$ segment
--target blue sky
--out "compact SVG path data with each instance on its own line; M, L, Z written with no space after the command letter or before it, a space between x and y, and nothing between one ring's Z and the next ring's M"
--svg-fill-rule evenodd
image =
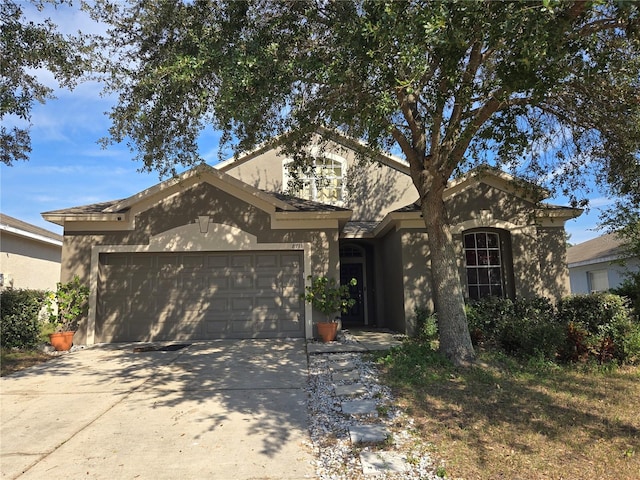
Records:
M29 161L17 163L10 167L0 164L0 212L58 233L62 233L61 227L47 222L40 215L46 211L128 197L160 181L157 174L137 172L141 165L132 160L133 156L126 145L113 145L104 150L96 141L107 134L110 122L105 113L113 104L113 99L100 97L101 86L95 82L81 84L72 92L55 88L56 99L34 107L31 122L32 150ZM610 203L610 199L594 194L591 199L592 209L577 219L569 221L566 226L573 243L578 243L600 235L596 230L600 208ZM65 31L97 29L83 14L63 8L51 14L51 18ZM211 164L217 163L218 134L210 131L200 142L202 156ZM48 73L42 72L40 78L48 85L55 87L55 82ZM566 198L549 198L549 203L566 204ZM32 12L33 18L40 17L40 13Z

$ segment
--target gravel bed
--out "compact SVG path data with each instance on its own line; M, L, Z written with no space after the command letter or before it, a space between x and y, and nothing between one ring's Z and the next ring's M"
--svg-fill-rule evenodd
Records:
M414 432L412 419L395 406L391 390L378 382L378 372L375 366L365 355L358 353L330 353L311 355L309 361L309 381L307 387L311 447L316 456L316 475L323 480L403 479L411 480L420 479L440 479L435 473L437 467L428 453L428 444ZM352 362L359 373L360 382L367 391L347 400L364 399L376 401L377 411L370 415L357 415L344 414L341 409L341 399L335 396L331 372L332 364L335 368L342 361ZM364 475L359 454L364 451L375 451L394 452L401 455L407 461L407 470L401 473L385 471L375 475ZM386 426L392 435L382 444L369 444L353 445L350 440L348 427L365 423L372 423ZM337 382L338 386L347 382Z

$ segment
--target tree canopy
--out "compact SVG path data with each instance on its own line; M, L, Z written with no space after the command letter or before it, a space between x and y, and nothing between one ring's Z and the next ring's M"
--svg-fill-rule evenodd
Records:
M49 19L37 23L26 18L24 14L24 3L13 0L4 0L0 5L0 32L0 120L13 118L29 122L31 117L31 112L35 102L43 103L48 99L53 98L53 90L38 78L38 69L46 69L52 73L61 86L72 87L76 79L85 73L87 66L83 61L82 53L83 49L80 37L66 36L58 32L56 25ZM3 124L0 128L0 162L10 166L16 161L28 160L31 149L29 126L18 125L10 127ZM71 5L71 0L32 0L33 6L41 11L47 3L57 6L67 3Z
M442 194L450 176L481 162L499 164L518 175L564 192L580 205L580 193L592 179L605 184L621 174L636 176L640 141L640 32L639 4L624 1L542 0L538 2L449 1L303 1L133 0L127 1L97 0L91 13L111 26L96 67L103 72L108 91L117 92L120 100L111 113L110 142L127 141L147 169L164 174L174 172L176 166L201 162L196 142L202 129L213 128L223 132L223 145L238 153L278 137L282 149L304 164L305 146L320 125L365 141L373 149L398 149L407 160L421 203L432 254L432 271L441 336L441 351L458 363L474 357L463 310L463 298Z

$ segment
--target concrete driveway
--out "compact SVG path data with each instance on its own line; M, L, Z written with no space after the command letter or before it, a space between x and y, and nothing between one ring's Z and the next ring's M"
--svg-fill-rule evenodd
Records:
M235 340L195 343L176 351L133 351L139 344L97 346L65 355L37 367L0 379L0 471L3 479L81 478L128 479L294 479L313 478L312 454L306 444L308 438L306 397L307 359L303 340Z

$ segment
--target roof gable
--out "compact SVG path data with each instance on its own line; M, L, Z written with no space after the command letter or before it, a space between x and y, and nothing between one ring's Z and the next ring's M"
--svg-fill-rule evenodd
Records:
M208 165L202 164L175 177L171 178L124 199L46 212L42 214L45 219L64 226L66 222L94 222L111 223L111 229L134 229L135 216L198 184L208 184L226 193L273 215L277 214L318 215L339 217L341 222L346 221L350 211L346 209L267 192L254 187Z
M483 183L492 187L498 189L515 196L523 200L533 203L538 203L550 196L549 192L545 189L531 182L513 176L499 169L491 167L487 165L480 165L461 176L450 181L444 194L445 199L458 194L468 188L472 188L479 183Z
M131 196L106 208L104 213L112 213L133 208L137 205L151 202L156 203L154 200L165 198L196 183L208 183L233 195L244 199L264 210L269 210L277 208L283 210L295 210L288 204L262 191L236 179L206 164L202 164L181 174Z
M375 161L406 174L409 175L409 165L405 160L386 152L375 152L365 143L358 139L352 138L338 131L320 127L318 130L318 135L354 152L365 152ZM281 139L277 138L272 141L264 143L255 149L235 157L230 158L215 165L214 168L226 172L243 164L250 162L266 152L273 150L277 150Z

